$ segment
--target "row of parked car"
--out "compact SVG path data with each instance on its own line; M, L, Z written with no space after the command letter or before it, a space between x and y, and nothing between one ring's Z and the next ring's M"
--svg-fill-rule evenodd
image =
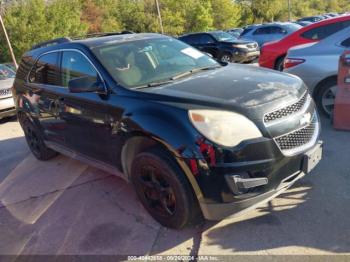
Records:
M15 114L15 105L12 96L12 87L15 75L14 67L10 64L0 64L0 119L5 118L3 117L11 116Z
M24 54L19 65L13 87L17 115L31 152L38 160L48 160L60 153L70 156L122 177L132 183L143 206L162 225L173 228L180 228L198 223L202 217L211 220L219 220L233 214L239 214L270 200L286 190L294 183L310 172L322 158L322 141L319 141L320 123L316 107L304 83L300 78L259 67L233 64L227 62L248 62L259 56L260 50L256 41L233 38L223 31L183 35L180 40L157 34L114 33L80 39L62 38L39 44ZM339 37L337 44L342 48L346 43L341 37L349 37L348 17L328 19L331 24L323 25L322 21L303 28L305 34L322 26L332 25L332 37ZM284 63L285 71L307 64L307 58L293 52L307 47L288 51ZM326 45L331 37L323 37L324 41L314 45ZM301 38L299 29L286 37L296 34ZM317 42L322 38L311 38L309 42ZM204 52L199 51L184 42L188 42ZM309 57L316 48L310 48ZM265 55L265 45L261 52Z
M187 34L178 38L204 52L208 53L221 62L251 62L259 57L259 66L282 71L296 75L303 79L317 103L321 112L326 116L330 116L333 109L336 90L336 86L338 59L344 50L350 47L349 29L350 23L350 15L339 15L331 13L321 16L309 17L301 19L296 22L303 22L307 21L310 25L302 26L294 22L259 24L261 25L251 25L241 29L233 29L226 32L220 31Z

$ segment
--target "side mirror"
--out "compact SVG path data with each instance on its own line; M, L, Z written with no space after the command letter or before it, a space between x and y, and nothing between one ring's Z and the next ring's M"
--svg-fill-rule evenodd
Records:
M87 76L76 78L70 80L68 83L68 88L71 93L75 93L94 92L104 92L105 90L103 83L95 78Z

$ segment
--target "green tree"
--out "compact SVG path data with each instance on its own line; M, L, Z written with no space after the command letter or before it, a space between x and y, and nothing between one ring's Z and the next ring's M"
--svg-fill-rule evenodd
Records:
M212 12L211 1L207 0L191 0L193 1L188 1L188 3L185 7L185 13L186 25L185 30L186 32L190 32L207 31L213 29L213 21Z
M122 26L125 30L129 30L137 32L158 32L160 31L154 4L148 3L146 6L145 1L139 0L118 0L118 15Z
M240 6L231 0L211 0L212 13L213 19L213 27L217 29L226 29L234 27L236 27L240 24L241 16L241 10Z
M173 11L168 8L165 8L161 10L163 24L164 32L165 34L174 35L179 35L183 33L184 32L185 24L185 19L181 11Z
M80 22L81 11L79 2L76 0L54 0L47 4L45 0L24 0L20 1L17 1L9 5L5 11L4 20L16 57L18 58L33 45L37 43L59 37L85 34L87 28L85 24ZM1 61L9 61L10 57L5 40L1 33L0 44L1 42L0 50L1 52L0 57Z

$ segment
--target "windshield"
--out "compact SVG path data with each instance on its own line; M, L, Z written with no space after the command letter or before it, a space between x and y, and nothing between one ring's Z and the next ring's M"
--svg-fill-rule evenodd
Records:
M182 42L172 38L157 38L153 39L140 40L129 42L106 45L94 48L93 51L103 65L117 82L128 88L136 87L158 82L170 80L186 72L193 72L197 69L215 67L220 66L216 61L194 48Z
M238 38L236 38L230 34L225 32L211 32L210 34L218 41L237 40L236 39Z
M15 76L15 72L8 67L4 65L1 65L0 63L0 80L4 80L10 78L14 78Z

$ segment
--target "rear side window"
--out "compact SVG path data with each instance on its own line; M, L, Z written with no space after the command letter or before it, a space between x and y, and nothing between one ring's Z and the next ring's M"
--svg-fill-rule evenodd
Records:
M350 20L348 21L344 21L338 22L331 24L326 25L311 29L303 33L301 36L307 39L316 40L321 40L345 28L349 26L350 26Z
M42 55L35 64L29 76L29 81L33 83L52 85L59 85L59 74L58 59L59 53L57 52L52 52L54 53L50 53Z
M274 26L270 28L270 33L273 34L282 34L286 33L286 30L283 28L276 26Z
M64 51L62 57L62 64L61 68L62 74L62 82L63 86L67 87L68 86L68 82L73 79L83 77L87 77L91 78L91 81L96 82L98 78L98 76L97 72L87 58L80 53L75 51Z
M345 40L340 44L343 46L349 48L350 46L350 38L349 38Z
M260 28L259 28L252 34L257 35L270 34L271 32L271 27L262 27Z

